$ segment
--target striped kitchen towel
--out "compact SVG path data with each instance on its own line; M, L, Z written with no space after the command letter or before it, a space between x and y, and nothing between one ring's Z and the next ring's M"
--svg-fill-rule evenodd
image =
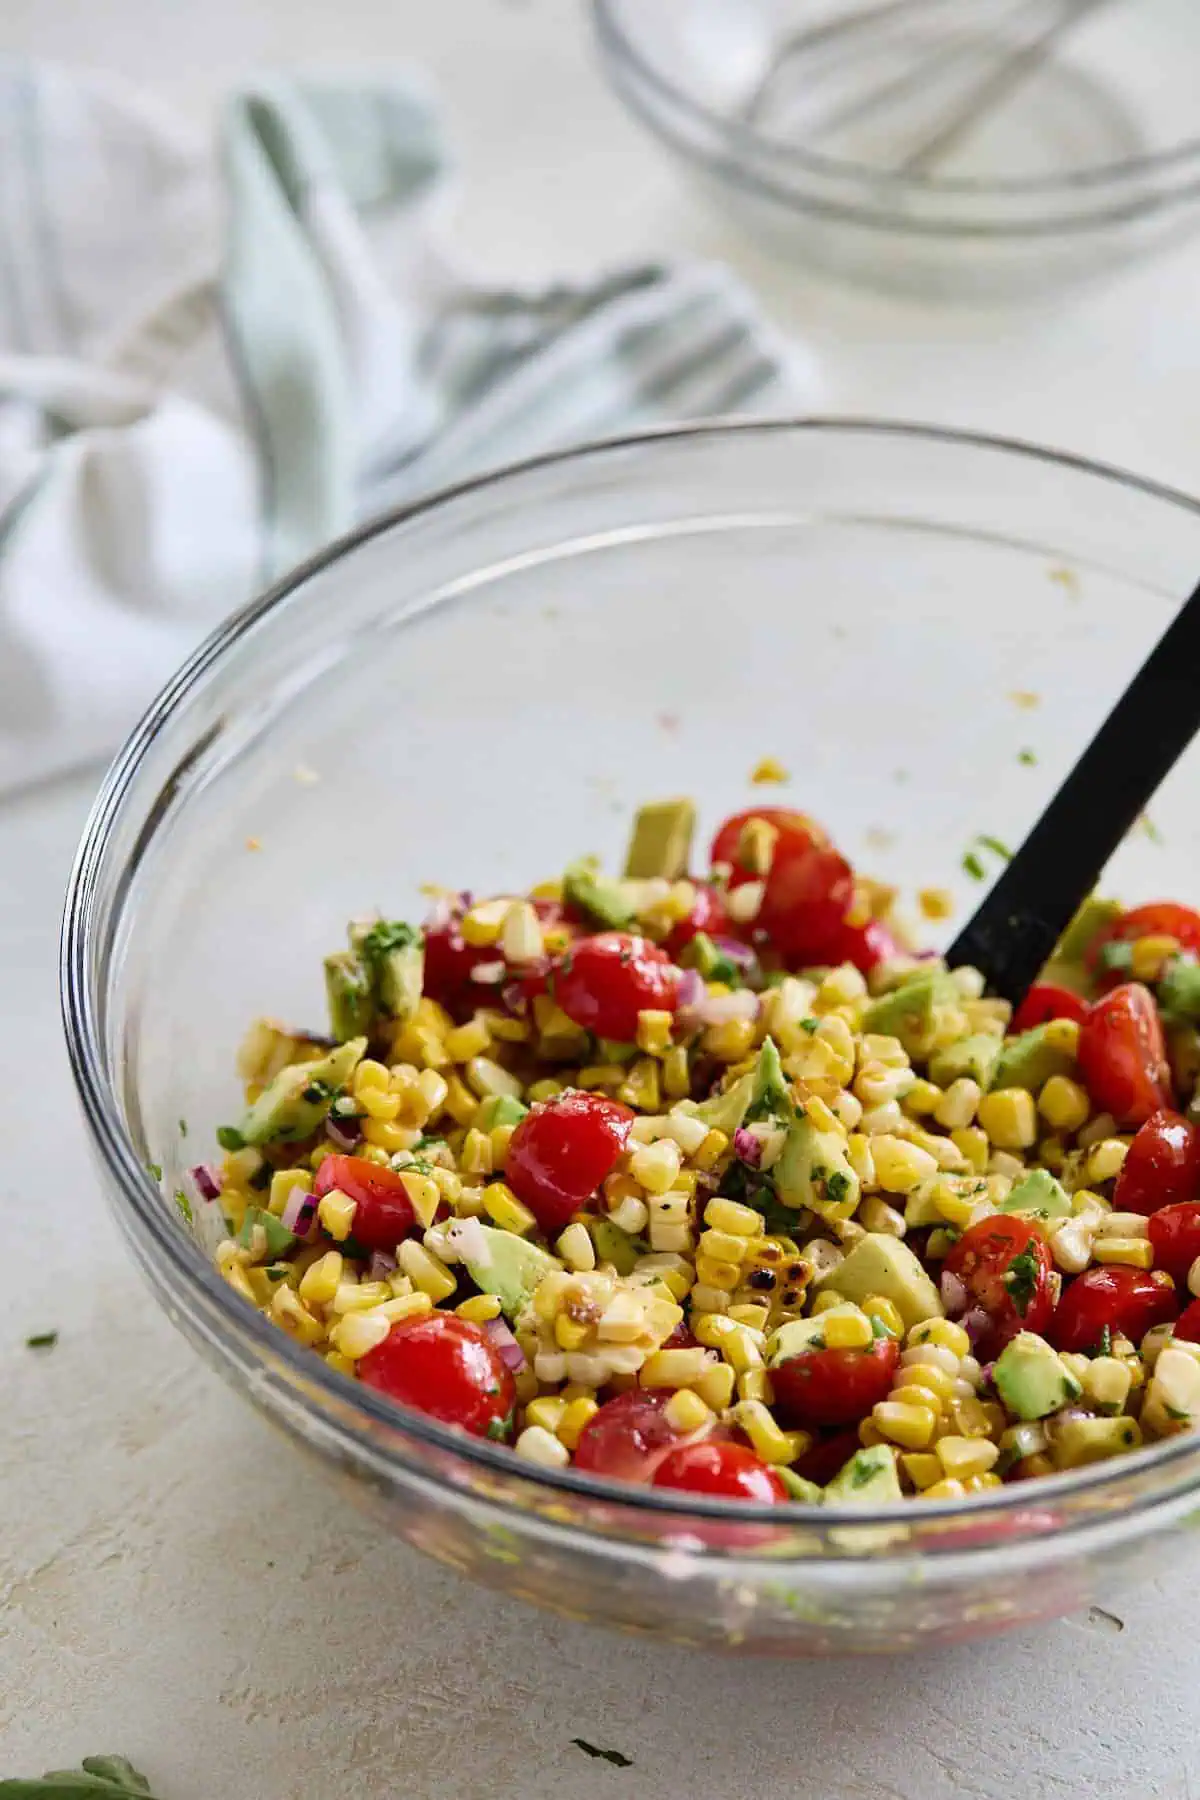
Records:
M233 95L222 111L217 155L207 154L149 101L106 81L42 67L0 65L0 790L107 754L192 645L257 589L353 523L437 486L526 455L647 424L725 412L795 410L812 402L815 382L807 352L774 336L743 288L721 267L647 264L527 294L472 279L443 245L447 158L436 106L419 81L355 82L272 80Z

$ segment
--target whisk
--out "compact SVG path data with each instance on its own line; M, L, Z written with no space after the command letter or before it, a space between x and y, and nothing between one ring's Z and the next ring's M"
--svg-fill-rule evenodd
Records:
M1024 81L1030 78L1071 32L1113 0L879 0L876 4L818 23L787 37L741 111L746 121L832 153L852 139L870 135L895 173L914 174L931 171Z

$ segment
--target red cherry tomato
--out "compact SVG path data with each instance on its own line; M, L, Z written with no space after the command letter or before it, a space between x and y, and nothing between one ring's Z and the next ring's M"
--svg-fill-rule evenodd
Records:
M1081 996L1062 986L1052 983L1035 983L1028 991L1015 1014L1010 1029L1014 1033L1020 1033L1055 1019L1071 1020L1082 1024L1088 1012L1088 1003Z
M1054 1308L1050 1280L1052 1266L1049 1249L1040 1229L1029 1221L999 1214L981 1220L966 1230L945 1259L944 1269L964 1284L969 1297L968 1311L979 1311L988 1318L975 1335L976 1353L982 1361L991 1361L1019 1331L1041 1333L1052 1318Z
M398 1243L419 1228L403 1179L390 1168L353 1155L328 1155L321 1163L314 1176L312 1192L319 1198L336 1188L356 1203L351 1236L368 1250L393 1254Z
M569 1091L535 1107L519 1122L510 1140L505 1161L505 1180L515 1194L529 1207L545 1234L554 1237L613 1169L626 1146L633 1117L629 1107L592 1092Z
M1200 1191L1200 1132L1182 1116L1167 1109L1154 1112L1139 1128L1128 1151L1125 1162L1116 1179L1113 1198L1114 1210L1152 1215L1162 1207L1194 1199Z
M821 1348L805 1350L772 1368L770 1377L777 1411L787 1425L804 1427L845 1425L865 1418L876 1403L886 1398L899 1360L900 1346L896 1339L882 1336L869 1347L860 1349Z
M685 1320L681 1320L661 1346L662 1349L691 1348L697 1346L697 1341L689 1323Z
M1122 1333L1136 1344L1151 1327L1175 1318L1180 1306L1171 1278L1160 1270L1147 1272L1120 1265L1090 1267L1068 1284L1056 1309L1047 1336L1060 1351L1093 1352L1099 1347L1105 1325L1113 1334Z
M755 930L764 932L785 961L797 966L831 962L854 899L854 876L850 864L832 847L795 848L782 843L777 847L761 905L754 921Z
M1152 1214L1148 1223L1148 1232L1154 1255L1154 1266L1167 1272L1181 1289L1186 1286L1188 1273L1192 1264L1200 1255L1200 1204L1186 1202L1164 1206Z
M1152 994L1140 983L1124 983L1093 1003L1081 1028L1078 1053L1080 1073L1094 1103L1114 1116L1120 1126L1140 1126L1154 1113L1171 1105L1171 1083L1160 1017Z
M814 1444L793 1466L797 1475L822 1487L833 1479L862 1446L857 1430L851 1428L838 1431Z
M788 847L794 852L828 844L828 836L820 825L806 815L792 809L770 806L751 807L732 816L720 826L711 844L710 859L712 866L720 864L729 867L729 885L734 888L748 881L762 878L756 871L743 867L738 860L738 849L743 829L750 820L760 819L774 826L778 834L775 846L775 854Z
M787 1491L779 1475L746 1446L732 1441L709 1440L689 1444L670 1450L659 1465L652 1482L653 1487L773 1504L787 1501Z
M469 945L461 935L461 915L457 915L447 923L425 931L423 989L425 995L437 1001L453 1013L459 1010L471 995L481 1004L480 997L489 991L494 1004L497 989L473 982L475 967L498 960L495 947L488 948Z
M638 1013L643 1009L675 1012L680 974L664 951L644 938L617 932L608 932L578 940L554 966L551 987L559 1006L577 1024L601 1037L628 1043L636 1039Z
M1144 936L1167 936L1175 938L1184 950L1200 956L1200 913L1179 903L1168 901L1146 903L1123 914L1111 925L1097 934L1087 951L1086 960L1092 968L1100 967L1100 952L1108 942L1132 942Z
M1189 1342L1200 1342L1200 1298L1191 1301L1175 1322L1173 1329L1174 1336Z
M604 1403L581 1432L574 1457L575 1468L607 1478L649 1485L662 1462L679 1445L681 1435L664 1415L672 1395L667 1389L629 1389Z
M669 956L676 959L685 947L701 932L712 938L730 935L731 926L723 898L719 890L711 885L697 883L696 897L689 915L677 924L666 939L664 947Z
M843 922L829 940L821 960L833 965L850 962L863 973L868 974L881 963L890 960L898 954L899 947L891 933L879 920L871 919L862 925L853 925Z
M514 1376L480 1327L455 1315L438 1312L396 1321L386 1339L357 1362L357 1374L367 1385L430 1416L479 1436L495 1434L512 1412L515 1400Z

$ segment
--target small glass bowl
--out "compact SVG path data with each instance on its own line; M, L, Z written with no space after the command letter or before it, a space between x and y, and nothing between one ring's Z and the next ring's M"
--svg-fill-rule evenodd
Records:
M421 917L423 882L510 890L558 870L582 850L616 861L635 803L655 794L695 793L709 824L747 802L749 771L768 753L794 772L787 794L831 823L851 856L889 882L951 886L964 908L978 897L961 861L977 832L1017 840L1200 569L1200 509L1189 500L1113 472L1009 444L887 425L805 422L680 429L541 460L471 483L366 528L312 561L213 635L159 697L112 766L87 827L67 894L61 983L68 1048L107 1196L160 1304L228 1380L411 1543L491 1584L565 1613L696 1644L799 1654L944 1642L1089 1605L1134 1570L1166 1562L1200 1495L1200 1440L1186 1437L1113 1463L958 1503L911 1503L878 1511L746 1507L535 1470L505 1450L389 1404L295 1344L229 1289L170 1201L185 1166L209 1153L215 1127L240 1106L233 1054L249 1018L264 1012L303 1025L324 1018L320 957L364 909ZM1121 850L1112 880L1128 894L1196 893L1200 867L1195 789L1200 749L1171 776L1154 808L1159 841L1138 835Z
M1012 49L1067 0L1046 0L1040 14L1014 0L826 0L815 8L808 0L591 0L601 60L616 90L725 211L778 246L868 285L948 297L1005 298L1081 281L1126 258L1175 241L1200 218L1200 138L1195 130L1195 73L1200 64L1200 12L1187 0L1090 0L1090 10L982 104L978 97L990 72L1013 67ZM949 122L978 107L976 125L950 132L940 152L921 162ZM1013 20L1030 22L1022 38L1013 38Z

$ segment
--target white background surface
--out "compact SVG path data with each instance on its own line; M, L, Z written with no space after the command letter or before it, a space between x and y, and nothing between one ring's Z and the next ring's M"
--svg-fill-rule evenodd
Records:
M602 1636L485 1596L340 1512L333 1495L197 1362L148 1301L98 1201L60 1047L54 964L60 895L91 780L53 787L0 807L1 1221L8 1281L0 1338L0 1775L35 1772L102 1749L129 1754L167 1800L383 1800L386 1795L585 1799L612 1794L765 1800L1049 1800L1058 1795L1187 1800L1200 1789L1200 1659L1192 1603L1200 1557L1120 1605L1124 1632L1088 1620L906 1663L744 1664ZM826 368L829 407L1004 430L1098 455L1200 489L1200 247L1192 246L1086 296L1003 317L880 301L770 267L687 204L670 169L606 92L592 64L582 13L568 0L206 0L4 0L0 47L77 60L145 81L200 121L222 86L252 68L283 62L423 62L440 80L464 160L460 236L470 254L499 278L537 281L611 261L675 251L730 256L760 287L774 317L815 344ZM589 1760L569 1742L576 1734L634 1757L627 1771ZM25 1335L54 1326L63 1336L52 1353L27 1352Z

